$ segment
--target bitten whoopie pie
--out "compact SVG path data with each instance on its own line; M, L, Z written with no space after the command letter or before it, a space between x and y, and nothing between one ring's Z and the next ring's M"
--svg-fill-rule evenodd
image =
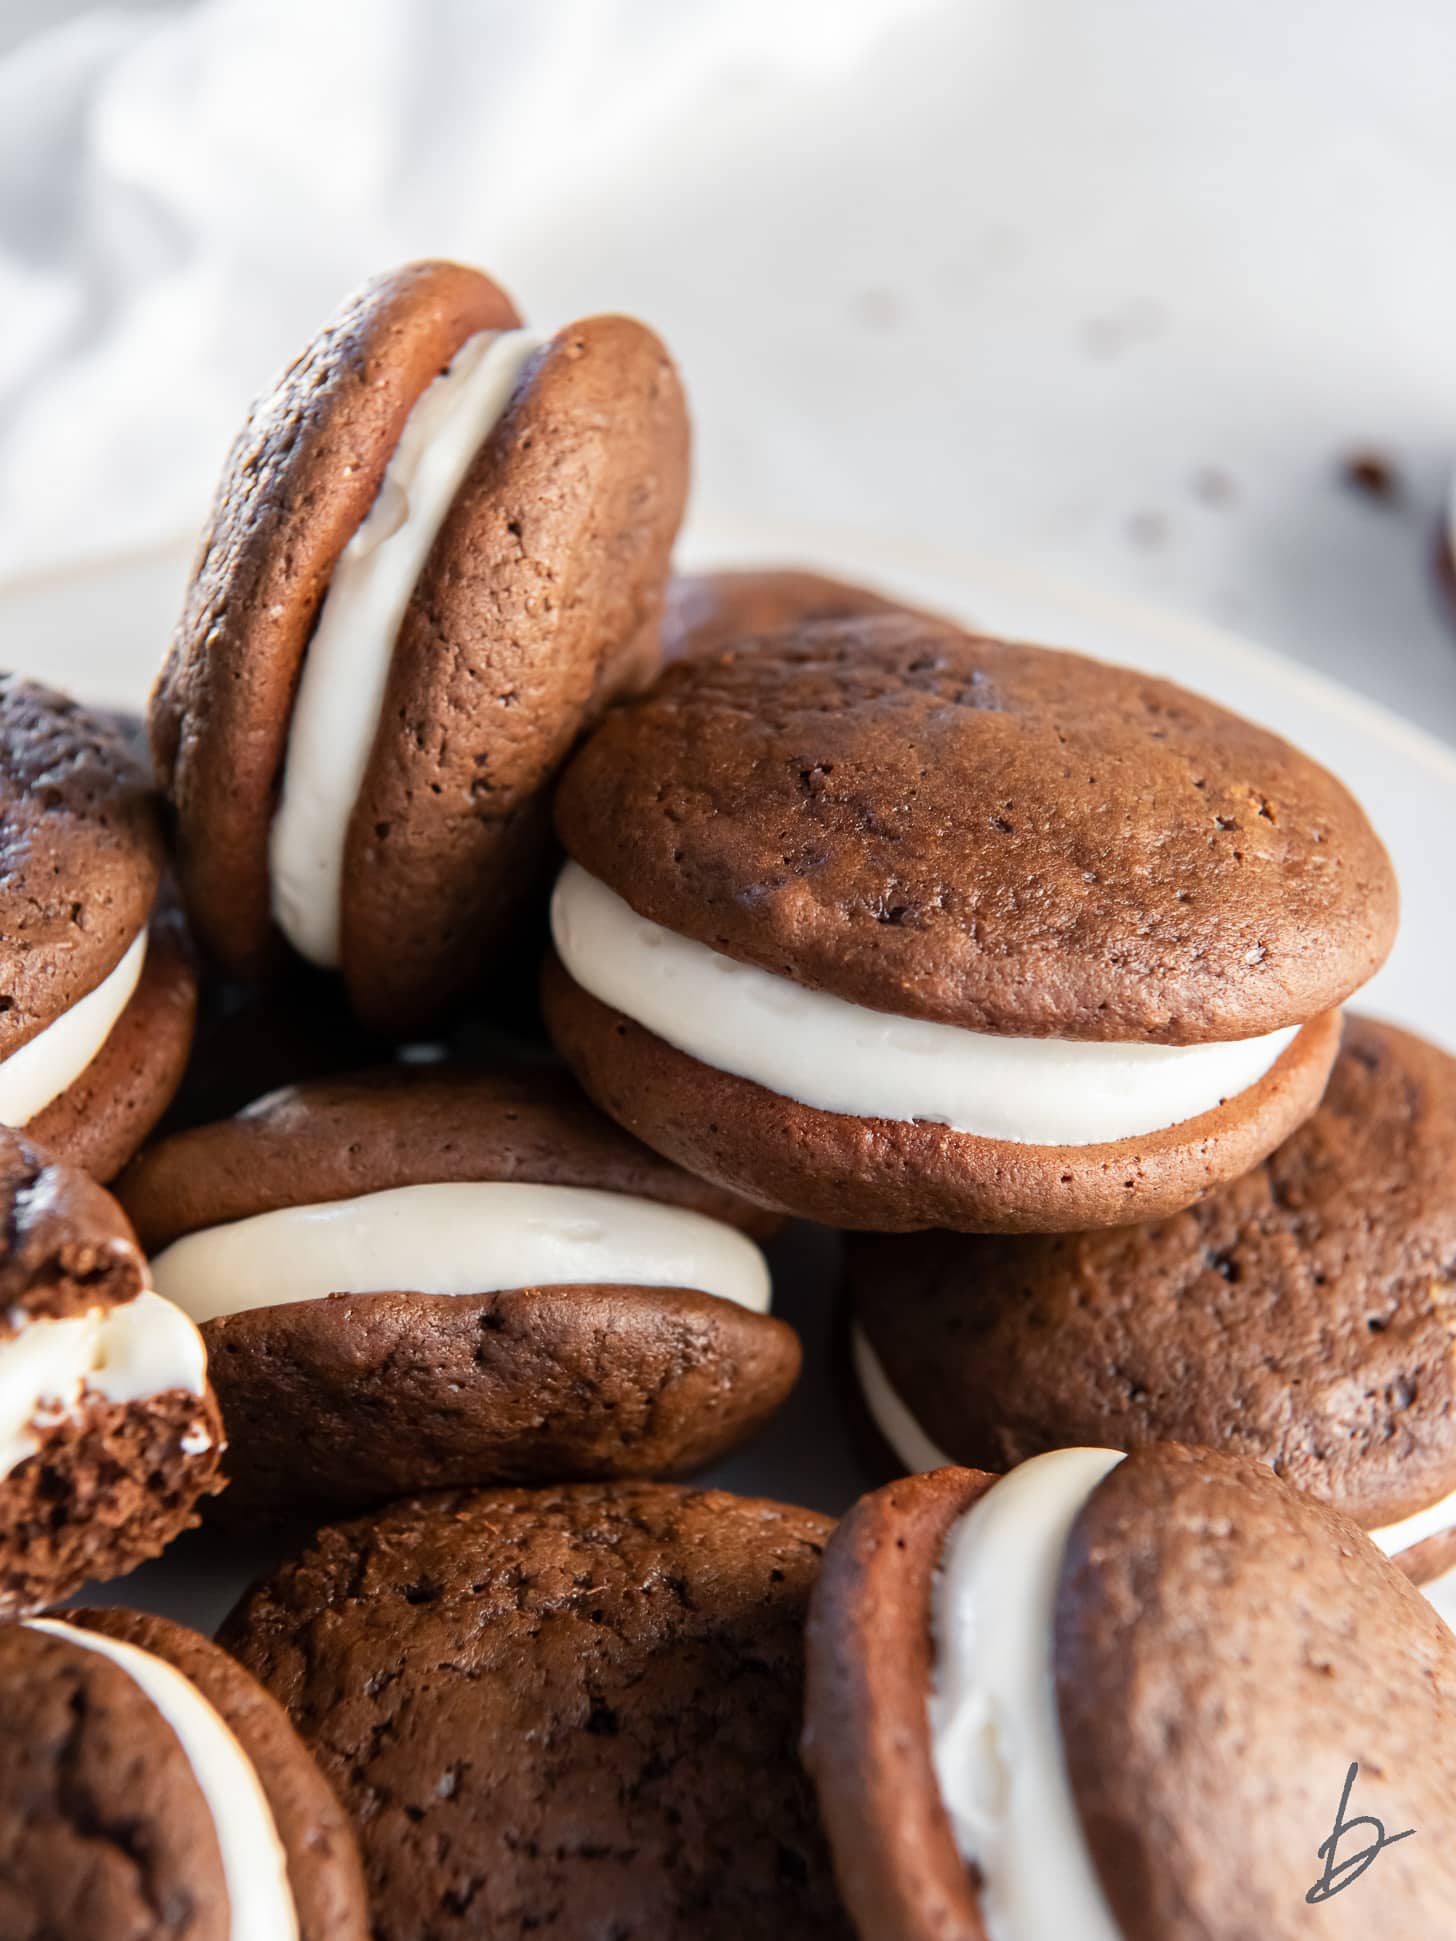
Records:
M198 1500L220 1486L221 1419L209 1382L205 1347L193 1322L151 1289L142 1255L120 1207L89 1177L49 1156L20 1135L0 1127L0 1620L61 1600L87 1580L113 1579L156 1554L193 1522Z
M1456 1059L1394 1027L1350 1016L1330 1085L1316 1114L1260 1166L1177 1216L1154 1225L1049 1237L927 1234L892 1239L856 1234L847 1249L858 1377L871 1414L894 1451L911 1470L954 1462L1001 1471L1043 1450L1088 1443L1122 1449L1158 1441L1197 1442L1265 1459L1293 1485L1342 1509L1419 1582L1456 1562Z
M283 1704L356 1823L370 1893L374 1941L548 1933L562 1941L654 1936L654 1941L742 1941L750 1935L847 1937L809 1787L794 1752L802 1714L802 1642L807 1601L831 1523L804 1509L658 1483L429 1496L395 1504L377 1517L326 1528L247 1597L223 1627L222 1640Z
M227 1515L256 1506L364 1505L424 1487L689 1471L724 1453L758 1428L783 1402L800 1370L798 1336L769 1313L769 1268L747 1231L765 1231L763 1213L667 1164L596 1113L561 1071L531 1066L484 1071L434 1064L285 1088L228 1120L163 1140L131 1168L119 1188L149 1252L156 1284L202 1325L229 1433Z
M1003 1478L954 1468L899 1482L860 1501L832 1538L810 1612L805 1746L845 1900L862 1941L1366 1941L1372 1933L1441 1941L1456 1903L1456 1853L1448 1836L1456 1766L1456 1639L1412 1585L1345 1516L1295 1491L1255 1460L1163 1444L1130 1453L1065 1449L1038 1456Z
M116 722L32 681L0 675L0 986L0 1124L25 1129L59 1156L104 1180L119 1170L163 1112L186 1064L196 1005L196 984L177 919L157 909L165 859L162 828L145 767Z
M71 1941L367 1941L369 1925L358 1852L348 1821L280 1707L233 1659L200 1636L164 1619L128 1610L84 1611L0 1628L0 1929L8 1937Z
M255 978L275 960L278 932L309 962L340 971L357 1014L379 1030L411 1031L513 949L550 849L545 789L581 729L620 688L647 680L658 662L662 591L687 484L688 421L675 369L654 333L629 317L592 317L546 337L525 329L507 296L479 271L425 261L374 279L351 298L251 413L225 469L183 614L152 699L150 726L158 773L176 812L181 878L196 931L225 970Z
M1390 861L1356 803L1336 780L1278 738L1163 681L1062 652L966 635L918 618L892 615L812 625L671 666L649 695L616 708L568 767L556 801L559 833L571 859L557 885L544 999L553 1037L596 1101L659 1152L762 1203L849 1228L1038 1231L1115 1224L1173 1212L1255 1164L1315 1108L1337 1050L1337 1005L1379 966L1395 933L1397 897Z
M668 585L662 629L663 659L668 662L688 656L716 652L750 638L812 621L835 620L875 613L905 612L904 606L871 589L802 568L756 566L673 576Z

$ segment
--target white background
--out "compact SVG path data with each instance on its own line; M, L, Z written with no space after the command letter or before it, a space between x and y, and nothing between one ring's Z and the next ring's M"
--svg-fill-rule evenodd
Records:
M191 529L241 409L356 279L410 254L452 252L489 265L541 323L612 306L639 310L660 328L684 365L698 420L696 533L806 522L967 548L1236 624L1456 739L1456 631L1440 608L1430 562L1456 439L1456 8L1439 0L798 0L233 0L79 13L56 0L2 0L0 26L0 573L28 573ZM1342 458L1370 446L1394 460L1404 490L1384 506L1341 484ZM12 664L44 650L7 641Z

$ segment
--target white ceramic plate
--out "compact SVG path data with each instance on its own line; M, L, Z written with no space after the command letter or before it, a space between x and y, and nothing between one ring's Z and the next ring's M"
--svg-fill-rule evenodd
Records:
M998 631L1079 649L1177 679L1280 731L1338 772L1362 800L1394 856L1405 898L1402 932L1391 961L1362 999L1362 1005L1456 1048L1451 965L1456 961L1456 900L1447 845L1456 826L1456 751L1332 682L1211 625L1072 590L987 559L926 550L854 533L746 529L703 536L690 561L804 563L876 584L909 600ZM0 661L99 701L140 708L176 611L190 550L180 545L75 574L0 586ZM778 1310L798 1326L806 1344L807 1375L787 1410L753 1446L714 1473L723 1484L837 1511L876 1480L855 1444L839 1395L840 1349L832 1326L837 1250L835 1236L801 1227L774 1248ZM210 1631L251 1576L270 1560L266 1543L247 1551L203 1535L184 1540L165 1559L90 1597L160 1609ZM1455 1572L1437 1588L1434 1601L1456 1619Z

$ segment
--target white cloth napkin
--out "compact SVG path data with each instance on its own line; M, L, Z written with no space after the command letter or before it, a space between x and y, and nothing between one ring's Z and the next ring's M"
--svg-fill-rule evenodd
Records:
M1001 552L1233 620L1456 732L1456 660L1427 565L1456 439L1455 10L1441 1L1114 0L464 0L203 0L154 12L93 11L20 43L0 72L0 574L144 544L195 526L240 412L354 281L395 259L444 252L485 262L543 324L602 308L633 308L658 325L684 364L699 429L695 524L708 536L747 518L848 526ZM1367 446L1396 462L1399 502L1381 505L1340 482L1342 457Z

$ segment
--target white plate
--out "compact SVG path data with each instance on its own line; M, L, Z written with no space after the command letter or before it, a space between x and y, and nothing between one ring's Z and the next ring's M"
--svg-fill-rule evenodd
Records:
M909 600L998 631L1084 650L1179 680L1280 731L1334 769L1359 795L1394 856L1405 900L1402 933L1391 960L1360 1002L1456 1049L1451 965L1456 961L1456 900L1447 845L1456 826L1456 751L1330 681L1209 624L1062 587L992 560L928 550L855 533L746 529L704 536L690 562L798 562L870 582ZM190 548L181 545L75 574L0 586L0 660L110 705L141 706L177 608ZM796 1228L774 1249L778 1310L798 1326L806 1344L806 1376L788 1409L754 1445L713 1474L724 1484L838 1511L876 1479L855 1447L839 1394L839 1347L832 1326L837 1244L832 1234ZM252 1574L270 1560L266 1544L248 1554L203 1535L190 1538L119 1586L101 1587L88 1601L127 1601L211 1629ZM1456 1620L1455 1572L1438 1587L1434 1601Z

